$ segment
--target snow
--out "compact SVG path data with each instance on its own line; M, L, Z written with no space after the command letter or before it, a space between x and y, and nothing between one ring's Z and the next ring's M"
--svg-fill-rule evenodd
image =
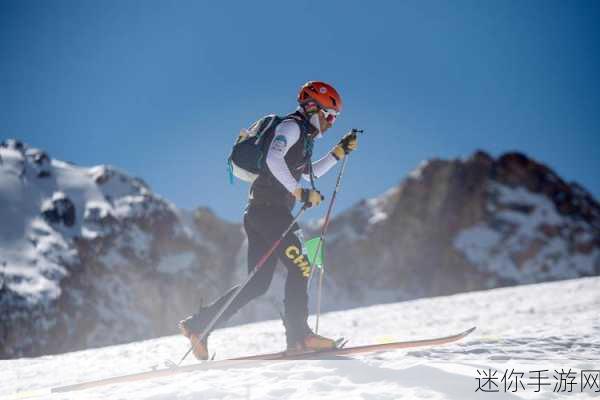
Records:
M409 177L418 180L422 177L423 173L423 172L428 166L431 162L430 160L422 160L419 165L415 169L410 172L409 173Z
M120 249L115 248L111 248L111 249L97 258L98 260L110 269L123 269L131 263L122 255Z
M388 206L390 199L398 193L398 187L393 187L395 188L390 189L381 195L367 200L366 204L368 211L369 216L367 220L370 225L373 225L385 221L388 217L388 212L385 207Z
M548 368L551 384L553 370L570 369L579 375L585 369L600 369L600 278L596 277L476 292L361 308L321 315L322 334L334 337L345 335L351 339L350 345L397 340L421 339L455 333L475 325L479 328L466 339L451 345L419 348L359 356L343 361L336 360L259 362L244 366L198 371L132 383L108 386L60 394L50 394L47 388L148 370L162 365L164 359L176 359L187 350L187 340L181 336L173 336L121 345L43 357L0 361L0 398L73 399L252 399L490 399L549 399L562 398L597 399L600 394L587 390L582 393L577 385L571 393L553 393L553 387L542 387L538 394L531 386L517 393L477 393L479 372L492 368L502 374L505 370L528 371ZM217 330L209 339L210 350L217 352L217 359L280 350L284 344L283 329L280 320L257 323ZM196 362L188 359L185 364Z
M483 223L468 228L459 233L454 240L454 247L463 253L469 261L481 271L491 273L514 282L527 283L543 280L574 278L583 274L591 275L600 263L600 250L594 248L588 254L574 253L568 239L572 231L575 243L585 243L593 240L594 235L590 228L582 222L558 213L553 203L544 195L532 193L522 187L512 188L494 182L489 188L491 199L486 207L493 215L493 224ZM543 226L554 226L561 232L552 238L543 232ZM527 251L532 254L520 263L515 260L519 254Z
M153 238L152 235L142 230L138 226L133 226L127 231L125 236L127 240L126 244L137 257L141 259L145 258L147 254L147 250L150 249Z
M61 291L59 286L52 280L45 277L43 273L39 273L28 265L13 265L4 268L4 274L7 276L14 276L18 275L19 279L9 282L6 286L32 302L36 303L44 300L58 297ZM57 269L49 271L53 273L64 273L64 270Z
M83 238L88 239L95 239L99 237L103 237L108 235L113 232L109 224L104 223L108 218L113 216L110 205L106 202L102 201L94 201L92 200L87 202L84 214L84 221L81 233Z
M157 270L160 272L172 274L179 274L188 270L196 258L195 254L191 252L183 252L185 253L175 254L163 257L157 267ZM193 267L197 268L199 266L195 265Z
M364 200L356 206L348 210L343 212L336 217L336 222L332 224L327 234L327 241L331 243L342 240L352 242L366 238L369 231L373 229L375 225L382 223L387 220L394 204L394 199L397 195L399 191L399 187L393 187L382 194L378 196ZM319 231L324 222L324 218L308 222L307 227L312 230Z
M173 206L151 193L143 180L130 177L116 168L109 166L82 167L50 158L40 150L31 148L9 138L0 147L0 235L0 263L5 284L16 294L32 305L44 306L61 295L60 281L70 273L65 267L72 268L78 264L78 258L74 242L75 238L94 239L109 235L119 228L114 222L145 217L158 210L168 208L175 210ZM125 245L131 247L135 256L145 257L151 243L151 236L136 226L128 223ZM108 269L114 267L113 262L123 267L128 264L119 253L113 252L103 257ZM40 171L45 171L48 175L40 176Z

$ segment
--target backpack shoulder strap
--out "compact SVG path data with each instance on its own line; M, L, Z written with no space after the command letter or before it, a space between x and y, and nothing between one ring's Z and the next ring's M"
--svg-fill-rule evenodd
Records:
M269 114L260 120L256 122L257 125L256 130L258 136L256 140L256 144L260 143L262 138L266 136L270 131L274 131L277 125L283 121L283 119L274 114Z
M281 121L291 119L295 120L298 124L300 128L300 136L303 141L304 145L304 149L306 154L307 167L307 171L309 175L312 188L316 190L314 182L315 178L312 165L312 153L314 141L314 136L318 131L310 122L310 121L297 111L290 114L283 118Z

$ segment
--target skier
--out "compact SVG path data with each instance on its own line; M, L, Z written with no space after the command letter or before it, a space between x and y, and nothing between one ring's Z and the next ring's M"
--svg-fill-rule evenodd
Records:
M342 98L330 84L318 81L309 81L301 87L297 99L299 104L295 112L287 116L276 127L266 157L266 170L259 175L251 186L248 204L244 214L244 226L248 239L248 272L252 271L260 259L293 221L292 211L296 200L309 207L319 206L324 197L314 188L313 179L321 176L357 147L357 136L352 133L345 135L327 155L315 162L311 161L313 140L322 136L334 123L342 109ZM288 352L334 348L336 344L334 340L313 333L308 324L308 303L307 284L310 273L310 265L303 251L302 230L295 224L275 251L243 289L217 321L216 325L223 323L250 301L266 292L271 283L277 261L281 261L288 270L285 284L284 317ZM181 333L190 340L195 358L202 360L208 359L207 338L200 340L204 329L236 290L237 286L231 289L209 306L200 308L199 312L179 322ZM299 183L301 176L311 182L312 188L302 188Z

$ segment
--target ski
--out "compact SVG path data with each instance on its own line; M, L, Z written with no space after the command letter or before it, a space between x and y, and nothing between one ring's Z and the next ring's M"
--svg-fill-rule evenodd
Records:
M402 349L426 346L439 345L455 342L465 337L474 331L476 326L457 334L443 337L428 339L348 347L341 347L329 350L313 351L291 354L280 352L255 355L216 361L211 361L185 366L161 369L126 375L52 388L51 393L60 393L80 390L103 386L169 376L187 372L221 368L226 368L242 366L257 361L273 361L323 359L331 359L337 357L357 354L374 353Z

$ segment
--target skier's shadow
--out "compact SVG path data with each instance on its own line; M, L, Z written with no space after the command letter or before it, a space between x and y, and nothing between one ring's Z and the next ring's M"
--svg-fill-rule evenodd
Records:
M335 357L318 359L323 361L323 367L330 369L329 374L345 378L355 384L368 384L380 382L395 383L404 388L413 388L419 390L427 389L445 395L450 398L471 399L483 399L487 393L476 391L477 385L475 370L473 377L450 372L424 364L419 364L402 369L396 369L369 364L363 360L349 357ZM501 392L495 395L500 395L502 399L522 399L509 392Z

